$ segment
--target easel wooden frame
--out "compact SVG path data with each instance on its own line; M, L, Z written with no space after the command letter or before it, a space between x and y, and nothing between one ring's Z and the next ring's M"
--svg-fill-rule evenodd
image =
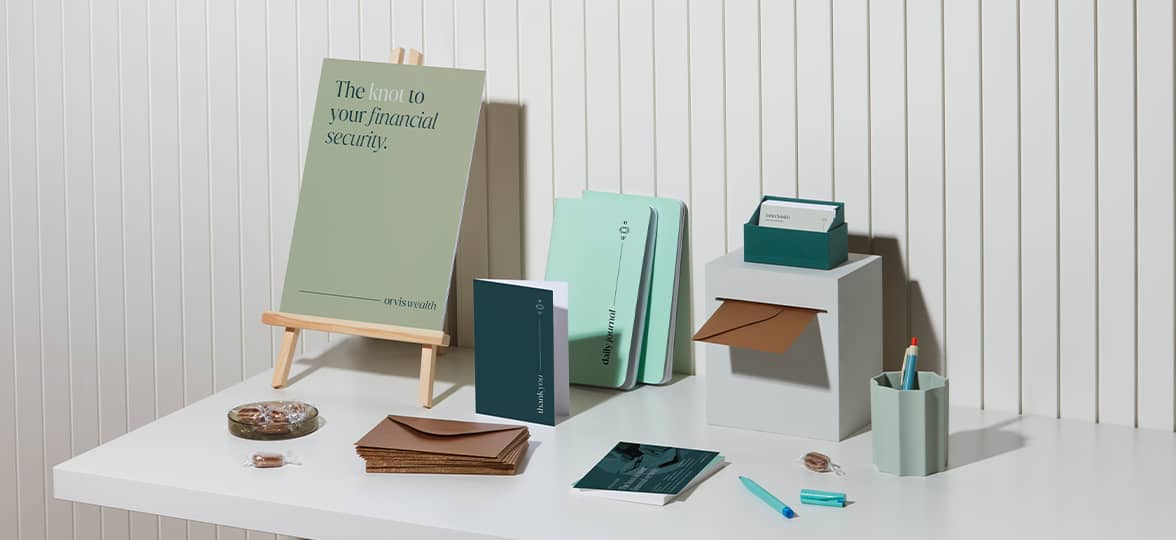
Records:
M449 346L450 336L443 331L414 328L272 311L265 311L262 315L262 323L272 326L284 327L284 333L273 374L272 387L279 388L286 386L298 339L302 330L314 330L411 343L421 344L420 373L418 400L423 407L430 408L433 404L433 392L437 356L443 354L444 348ZM406 59L405 49L397 47L391 51L390 62L395 64L423 65L423 54L415 49L408 49Z

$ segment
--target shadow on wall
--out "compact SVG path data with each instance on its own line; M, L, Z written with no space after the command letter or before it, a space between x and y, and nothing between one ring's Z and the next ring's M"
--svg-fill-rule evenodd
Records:
M864 236L850 235L849 244L851 252L872 253L883 257L883 365L885 370L892 371L901 369L904 351L915 329L932 329L930 313L918 281L908 281L904 255L896 238L876 237L872 239ZM940 354L941 346L940 336L935 332L921 330L918 335L920 352L918 362L919 369L943 374L943 360Z
M472 278L485 277L508 279L524 278L526 247L524 232L530 224L525 221L524 198L525 188L530 181L546 181L545 177L529 179L522 164L527 162L526 107L515 103L490 102L483 104L483 115L474 151L462 225L464 242L459 242L457 260L465 266ZM690 265L686 264L679 279L679 302L686 302L679 312L689 315L677 323L679 338L675 344L674 372L694 373L693 347L690 338L693 327L690 287ZM465 324L454 334L472 340L472 320L459 321L450 318L450 329ZM687 207L683 260L690 261L689 242L689 211ZM468 283L458 283L455 274L453 290L461 294L471 294L472 286ZM457 313L456 300L451 300L451 311ZM536 133L535 137L550 137L549 133ZM543 276L526 276L532 280ZM472 344L461 340L460 345Z
M814 322L808 324L784 355L756 350L734 347L730 348L731 370L733 374L764 379L771 379L799 385L822 389L830 389L829 377L820 326Z
M695 329L701 326L704 320L700 319L695 327L696 317L704 317L704 313L696 312L693 303L693 296L691 292L692 277L691 240L691 208L687 207L684 217L683 242L681 258L682 262L679 275L678 296L679 307L675 325L676 338L674 349L673 372L683 374L695 374L696 362L694 356L694 344L691 338Z
M525 137L522 129L525 111L523 106L516 104L490 102L485 105L487 126L485 142L486 164L486 196L488 243L488 264L490 277L508 279L521 279L523 275L523 256L522 187L524 181L521 164L525 158L523 153Z
M475 142L458 246L449 306L451 315L447 320L449 331L459 345L470 346L472 339L472 320L459 320L460 304L472 303L472 279L487 277L514 279L521 278L523 269L522 172L524 137L522 130L524 107L513 103L483 103L478 131ZM459 282L458 276L468 277L471 283Z

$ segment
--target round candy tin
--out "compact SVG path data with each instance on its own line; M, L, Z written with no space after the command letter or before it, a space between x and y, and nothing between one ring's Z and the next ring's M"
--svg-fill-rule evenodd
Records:
M314 406L298 401L265 401L239 405L228 412L228 426L230 433L238 437L256 440L282 440L300 437L314 432L318 426L318 411Z

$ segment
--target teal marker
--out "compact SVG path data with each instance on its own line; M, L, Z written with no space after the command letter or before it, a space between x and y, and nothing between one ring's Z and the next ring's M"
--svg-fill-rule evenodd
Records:
M796 514L792 509L785 504L752 480L740 475L739 479L749 491L769 506L775 511L790 519L794 518Z

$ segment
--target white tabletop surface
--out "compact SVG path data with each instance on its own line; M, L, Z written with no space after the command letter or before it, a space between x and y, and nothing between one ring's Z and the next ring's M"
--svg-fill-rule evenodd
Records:
M57 498L298 536L325 539L506 537L513 538L982 538L1171 537L1176 523L1176 434L955 408L951 410L950 470L927 478L899 478L874 471L869 432L837 444L705 425L704 386L699 377L681 377L665 387L646 387L624 393L575 387L572 391L572 416L557 427L531 426L531 447L522 472L514 477L366 474L352 444L388 413L493 421L474 414L471 353L462 349L438 359L437 405L429 411L416 406L417 349L351 337L317 358L296 361L290 387L274 391L265 372L53 468ZM620 439L714 450L726 455L729 465L679 500L660 507L575 495L569 487ZM316 434L286 442L256 442L233 438L226 430L225 412L239 403L276 398L304 400L318 406L326 423ZM785 521L744 490L736 479L748 475L795 508L799 518ZM241 466L255 450L293 451L304 465L264 471ZM843 509L799 505L798 492L802 487L846 492L853 504ZM796 460L807 451L826 452L845 469L845 477L808 472ZM782 415L804 415L805 411L781 411Z

